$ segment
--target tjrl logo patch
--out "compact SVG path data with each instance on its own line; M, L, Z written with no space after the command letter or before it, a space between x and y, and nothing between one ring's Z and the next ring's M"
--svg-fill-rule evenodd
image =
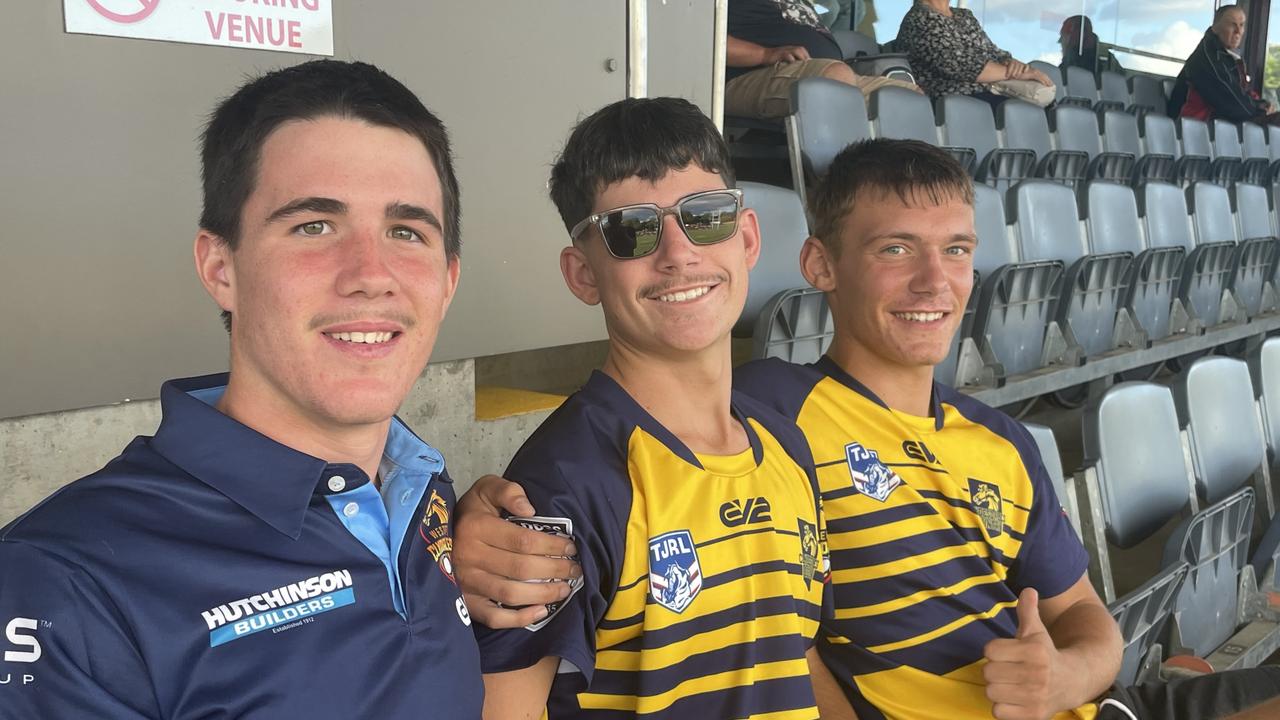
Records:
M884 465L880 460L877 451L865 448L860 443L854 442L845 446L845 453L853 485L857 491L884 503L889 496L902 482L901 477Z
M989 536L994 537L1002 534L1004 523L1002 496L998 485L973 478L968 479L971 496L971 505L983 522Z
M649 540L649 577L650 593L656 603L679 614L689 606L702 588L703 580L694 542L688 529L664 533Z

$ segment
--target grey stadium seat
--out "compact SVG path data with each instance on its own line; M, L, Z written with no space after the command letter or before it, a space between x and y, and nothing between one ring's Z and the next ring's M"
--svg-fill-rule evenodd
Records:
M1177 137L1177 131L1173 120L1159 113L1145 113L1139 124L1142 141L1142 148L1135 173L1135 180L1146 179L1176 182L1175 161L1181 157L1181 147Z
M1181 248L1183 255L1182 267L1178 270L1178 305L1187 316L1203 324L1216 324L1219 314L1222 294L1226 287L1224 264L1229 271L1230 250L1209 250L1197 248L1191 231L1185 195L1180 188L1160 181L1141 184L1137 193L1140 214L1143 219L1148 248ZM1193 263L1189 258L1194 254L1198 259Z
M1197 494L1210 505L1174 530L1165 549L1165 564L1188 562L1193 567L1177 601L1180 643L1199 656L1208 657L1218 670L1225 654L1227 662L1243 654L1233 649L1214 657L1208 656L1230 639L1237 626L1239 575L1245 565L1253 522L1255 491L1250 485L1265 461L1264 441L1253 408L1253 394L1248 370L1243 361L1220 357L1208 357L1196 361L1176 381L1173 388L1181 421L1186 427Z
M1074 486L1066 481L1056 440L1052 429L1046 426L1034 423L1022 423L1035 442L1047 474L1054 488L1058 504L1062 507L1077 534L1081 535L1081 524Z
M996 365L993 369L999 378L1021 374L1041 367L1044 363L1046 331L1052 319L1055 296L1065 265L1059 260L1027 260L1022 258L1005 242L1004 219L1005 213L1002 196L996 191L979 186L977 192L976 222L979 235L979 251L975 258L975 267L981 268L981 279L971 335L981 350L983 358ZM990 242L992 236L1001 238L1002 242ZM1002 258L1000 251L1008 254Z
M998 269L1017 260L1008 239L1001 193L987 185L974 184L974 197L975 228L978 242L973 259L975 282L962 322L946 358L935 369L935 378L947 385L956 385L956 375L961 345L964 339L971 337L983 279L992 277Z
M1188 254L1184 264L1183 281L1178 294L1204 326L1213 326L1230 319L1222 302L1223 291L1229 289L1234 275L1235 261L1234 221L1230 216L1230 203L1226 188L1207 182L1196 182L1186 192L1186 203L1181 207L1192 212L1196 231L1194 247ZM1171 207L1163 211L1172 214L1177 210ZM1147 208L1148 218L1153 211ZM1171 225L1176 220L1170 218Z
M1181 564L1158 574L1136 589L1108 605L1109 610L1119 626L1123 641L1122 667L1116 681L1118 685L1129 686L1157 677L1162 653L1162 646L1159 641L1171 614L1174 600L1187 571L1187 565ZM1046 426L1030 423L1023 423L1036 444L1058 500L1077 534L1081 535L1081 521L1074 483L1068 483L1064 477L1058 447L1052 430Z
M938 146L938 131L934 121L933 109L929 99L923 95L904 88L891 86L875 91L869 98L868 109L873 129L877 137L918 140ZM972 148L964 147L946 148L968 172L972 173L977 152Z
M832 317L823 293L811 287L805 287L782 291L770 299L761 310L753 335L752 359L775 357L791 362L800 363L813 362L820 358L830 344L834 333Z
M1121 108L1128 109L1133 103L1126 79L1123 74L1113 71L1104 71L1100 73L1101 99L1106 102L1117 104Z
M1249 363L1254 388L1257 395L1264 437L1268 448L1268 463L1273 477L1280 468L1280 338L1273 337L1264 341L1258 351L1250 356ZM1280 553L1280 516L1273 513L1269 526L1261 538L1252 561L1262 590L1273 592L1280 591L1280 585L1277 581L1277 557Z
M800 272L798 259L801 247L809 234L803 204L795 190L750 182L741 182L738 186L743 191L743 206L756 210L762 241L759 261L751 271L748 293L743 312L733 331L737 337L747 337L753 332L757 318L768 301L781 291L805 286L806 282Z
M1210 166L1213 159L1213 148L1208 125L1202 121L1183 117L1177 120L1182 148L1182 157L1179 161L1179 175L1185 182L1212 178Z
M1106 352L1115 348L1115 323L1125 284L1124 280L1134 254L1111 245L1101 245L1095 253L1081 236L1074 191L1060 184L1038 180L1026 180L1010 191L1009 213L1016 228L1021 258L1032 260L1061 260L1066 268L1053 318L1063 327L1069 327L1072 335L1087 357Z
M1095 481L1106 540L1121 548L1130 548L1150 537L1191 503L1191 496L1172 393L1165 387L1148 383L1122 383L1109 389L1084 415L1085 456L1097 462L1085 474L1086 487ZM1253 500L1252 489L1245 488L1183 521L1166 543L1162 574L1170 574L1186 568L1187 576L1174 597L1175 650L1186 650L1205 658L1230 637L1236 628L1237 577L1243 564ZM1105 541L1094 535L1102 573L1110 575L1110 562L1104 551Z
M1268 138L1268 144L1270 152L1270 157L1273 162L1280 161L1280 127L1268 125L1266 129Z
M1180 421L1187 429L1198 496L1210 505L1220 502L1259 476L1266 459L1266 445L1255 409L1255 400L1249 368L1243 360L1212 356L1199 359L1177 377L1172 387Z
M1039 107L1022 101L1010 99L1000 104L996 109L996 125L1002 132L1002 147L1014 149L1028 149L1035 153L1037 161L1035 176L1073 184L1084 177L1089 158L1086 151L1054 150L1045 112Z
M1168 102L1167 97L1160 81L1153 77L1142 75L1134 75L1129 78L1130 95L1134 106L1145 108L1149 111L1161 115L1165 115Z
M1245 182L1261 186L1266 184L1271 162L1270 155L1270 149L1267 143L1267 130L1260 125L1250 122L1241 124L1241 129L1243 140L1243 148L1244 163L1240 178Z
M1066 97L1075 100L1083 100L1086 105L1091 107L1097 104L1100 98L1096 80L1092 72L1079 66L1070 65L1065 68Z
M1107 182L1095 181L1090 183L1081 198L1081 208L1092 250L1099 253L1101 248L1129 252L1135 255L1120 305L1128 311L1150 340L1159 340L1171 334L1171 315L1185 251L1182 247L1145 247L1135 193L1131 187Z
M871 133L865 101L860 90L839 81L823 78L808 78L794 84L791 91L791 115L785 120L794 186L804 197L808 181L824 173L836 155L849 144L871 138Z
M1216 181L1226 184L1233 182L1239 177L1242 170L1243 159L1243 149L1241 143L1240 129L1235 123L1221 119L1213 119L1209 126L1214 149L1213 176Z
M874 39L862 33L850 30L833 30L832 34L840 48L845 59L849 59L862 55L876 55L880 53L880 48Z
M1267 235L1239 243L1229 190L1215 183L1197 182L1187 189L1188 206L1193 214L1198 252L1214 259L1214 267L1221 271L1226 281L1225 287L1232 289L1248 317L1256 315L1262 308L1265 287L1269 281L1278 249L1277 243ZM1258 188L1258 194L1265 198L1265 192ZM1221 254L1230 254L1229 258L1221 260Z
M1029 175L1034 169L1036 158L1031 150L1012 150L999 147L999 138L991 106L983 101L969 96L957 95L946 95L938 99L935 113L943 145L950 147L961 147L972 148L975 152L974 177L980 181L998 187L1005 187Z

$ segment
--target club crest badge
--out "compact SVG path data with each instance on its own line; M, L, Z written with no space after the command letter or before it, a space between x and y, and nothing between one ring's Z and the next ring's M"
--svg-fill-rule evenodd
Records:
M889 496L902 482L901 477L883 464L880 460L876 451L863 447L860 443L854 442L845 446L846 459L854 488L859 492L881 502L885 502Z
M694 542L688 529L664 533L649 540L649 579L650 593L656 603L676 613L681 613L689 606L702 588L703 580Z
M990 537L995 537L1002 534L1004 524L1003 503L999 486L973 478L968 479L971 496L971 505L982 521Z
M802 519L798 519L798 527L801 550L800 559L801 570L806 584L806 588L810 588L818 566L818 559L821 554L821 547L816 526Z
M434 490L432 490L419 525L419 534L427 544L427 549L443 574L456 585L453 569L451 555L453 540L450 532L449 509L446 500Z

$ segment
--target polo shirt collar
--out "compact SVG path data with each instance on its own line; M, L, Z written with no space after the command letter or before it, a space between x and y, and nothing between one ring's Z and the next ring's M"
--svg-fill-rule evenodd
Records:
M161 390L162 421L151 444L155 451L189 474L210 486L283 534L298 539L314 493L331 493L323 482L336 473L348 478L347 489L369 481L362 470L352 464L333 464L288 447L227 416L213 406L227 385L228 373L166 381ZM445 463L440 453L416 436L397 418L393 418L384 454L383 467L389 463L405 472L429 474L441 472Z
M819 371L841 384L887 410L892 409L871 390L850 375L835 361L828 355L823 355L819 360L811 365ZM934 421L936 431L942 431L945 414L941 404L940 393L941 386L935 381L931 384L930 415Z

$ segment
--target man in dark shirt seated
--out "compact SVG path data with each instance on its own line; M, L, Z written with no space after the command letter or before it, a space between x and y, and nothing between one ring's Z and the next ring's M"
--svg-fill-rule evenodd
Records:
M726 114L760 119L781 117L789 113L790 87L802 78L825 77L859 87L865 95L891 84L919 91L913 83L888 78L857 75L843 60L840 48L828 30L822 25L813 6L804 0L731 0L728 7L728 26L725 97Z
M1280 123L1269 103L1260 99L1249 87L1249 76L1242 60L1236 53L1243 39L1246 17L1243 9L1236 5L1226 5L1216 10L1213 24L1187 60L1177 78L1168 108L1169 114L1203 120L1222 118L1236 122L1251 121L1270 124Z

